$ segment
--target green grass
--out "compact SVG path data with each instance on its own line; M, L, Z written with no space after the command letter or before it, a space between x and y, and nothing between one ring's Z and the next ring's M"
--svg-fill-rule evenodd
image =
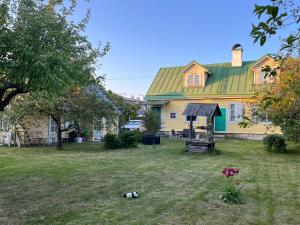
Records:
M126 150L104 150L101 145L92 144L78 145L69 145L62 151L58 151L51 147L37 148L0 148L0 224L53 225L58 224L107 224L111 225L116 224L140 225L153 224L221 224L300 224L300 147L290 144L288 154L273 154L265 152L261 142L253 141L225 140L217 143L218 153L201 155L185 153L183 148L184 144L182 140L163 140L161 145L156 147L140 145L138 148ZM221 176L221 169L229 166L237 167L241 170L239 176L241 184L246 185L242 191L244 203L236 205L225 204L218 199L224 188L226 178ZM128 191L139 191L141 195L139 199L131 200L124 199L122 195Z

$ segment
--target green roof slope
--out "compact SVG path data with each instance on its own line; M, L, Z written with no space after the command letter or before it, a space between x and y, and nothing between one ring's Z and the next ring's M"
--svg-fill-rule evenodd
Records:
M234 96L247 95L249 96L254 94L258 87L253 84L253 73L250 69L250 66L256 61L247 61L243 63L242 67L232 67L231 63L213 64L204 65L210 73L206 81L205 87L184 87L182 71L186 66L170 67L161 68L152 83L145 97L146 100L167 99L180 99L201 97L210 96Z

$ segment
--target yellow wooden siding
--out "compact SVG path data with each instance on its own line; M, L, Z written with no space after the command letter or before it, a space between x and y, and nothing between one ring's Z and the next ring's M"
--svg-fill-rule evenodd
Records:
M189 124L184 115L182 115L185 108L188 103L218 103L220 108L226 108L227 115L226 116L226 133L231 133L258 134L281 133L280 128L278 127L270 126L270 124L256 124L251 126L247 128L240 128L237 122L229 122L229 117L228 119L229 113L229 107L231 103L243 103L244 105L245 114L248 116L250 111L249 107L250 99L234 98L230 99L214 99L192 100L173 100L167 103L162 109L162 131L171 131L173 128L175 131L179 131L183 129L188 129ZM194 126L206 125L206 121L205 117L200 117L194 124ZM170 119L170 113L176 113L176 119Z
M48 116L44 116L38 119L37 119L30 117L27 119L26 128L24 129L18 129L20 130L19 135L21 137L19 137L21 144L29 144L31 143L33 138L48 138L48 128L49 118Z

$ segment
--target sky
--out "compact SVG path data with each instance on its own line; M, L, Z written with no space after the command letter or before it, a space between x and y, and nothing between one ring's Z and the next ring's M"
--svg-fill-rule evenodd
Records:
M192 0L91 0L87 2L79 0L77 10L74 16L78 19L83 17L86 9L91 8L91 17L87 28L86 35L93 44L110 42L111 48L107 55L100 59L97 69L97 75L105 75L105 87L117 93L129 97L133 96L142 98L146 93L160 67L177 66L187 65L190 61L195 60L202 64L227 62L231 62L231 47L238 42L244 47L243 60L255 60L268 53L275 53L280 46L279 37L270 39L263 48L257 44L253 44L253 40L250 36L251 24L258 21L253 12L254 4L263 4L269 1L257 0L212 0L208 1Z

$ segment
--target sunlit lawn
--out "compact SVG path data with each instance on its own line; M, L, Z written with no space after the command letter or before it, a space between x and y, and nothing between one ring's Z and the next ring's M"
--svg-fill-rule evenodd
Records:
M69 145L62 151L58 151L51 147L39 148L0 148L0 224L30 224L34 225L43 224L47 225L58 224L127 224L131 225L162 224L257 224L300 224L300 148L290 143L288 154L271 154L264 151L261 142L251 141L225 140L217 143L218 154L209 155L191 154L184 152L184 144L182 140L163 140L161 145L154 147L141 145L137 148L128 150L105 150L99 144ZM221 176L221 169L232 166L240 168L240 183L246 185L243 190L243 204L231 205L223 203L218 199L224 188L226 178ZM123 193L128 191L138 191L142 195L134 201L122 198Z

